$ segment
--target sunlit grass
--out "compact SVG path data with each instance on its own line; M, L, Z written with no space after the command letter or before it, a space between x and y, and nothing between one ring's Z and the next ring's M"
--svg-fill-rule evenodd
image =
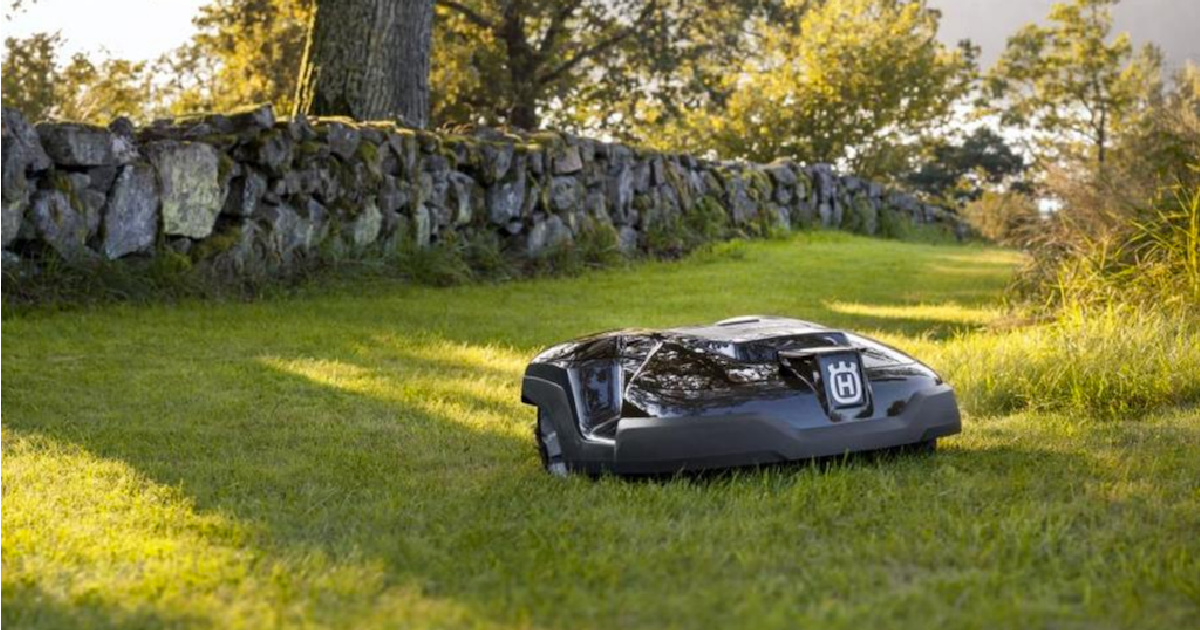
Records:
M641 482L551 479L540 471L530 434L533 412L519 403L519 377L528 358L545 345L596 329L698 323L744 313L778 313L873 332L944 367L967 401L982 388L974 363L1024 370L1018 340L979 330L1020 257L1001 250L913 245L821 234L753 244L699 261L650 264L578 277L437 290L375 281L259 303L108 308L4 320L3 621L7 627L431 628L896 627L1189 627L1200 614L1200 493L1200 421L1194 408L1162 409L1136 421L1100 422L1083 412L969 416L964 434L944 441L934 457L855 459L830 465L746 471L712 479ZM979 273L945 273L945 265Z

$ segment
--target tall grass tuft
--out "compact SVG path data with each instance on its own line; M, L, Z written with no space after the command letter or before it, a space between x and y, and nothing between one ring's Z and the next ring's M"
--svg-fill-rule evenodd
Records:
M957 390L962 405L969 413L981 415L1002 414L1025 410L1063 412L1099 419L1133 419L1153 409L1177 404L1200 403L1200 320L1178 311L1152 310L1126 305L1110 305L1103 308L1064 310L1054 322L1017 330L970 333L923 350L923 354Z

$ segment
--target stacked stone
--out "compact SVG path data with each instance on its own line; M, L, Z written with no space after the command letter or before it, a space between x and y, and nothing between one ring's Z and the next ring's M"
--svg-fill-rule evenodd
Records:
M49 250L70 261L152 256L169 249L238 274L253 269L280 270L317 251L345 256L431 245L457 234L495 233L508 250L534 257L599 225L612 226L627 253L646 248L648 231L699 210L717 208L733 227L766 226L781 229L817 226L875 234L881 212L896 212L914 222L956 221L953 213L860 178L839 175L826 164L717 162L555 133L515 134L484 128L465 135L434 134L385 122L356 122L343 119L277 119L268 105L225 114L211 114L159 121L138 131L124 118L104 127L75 123L28 123L12 109L3 109L3 243L6 264L27 256L36 260Z

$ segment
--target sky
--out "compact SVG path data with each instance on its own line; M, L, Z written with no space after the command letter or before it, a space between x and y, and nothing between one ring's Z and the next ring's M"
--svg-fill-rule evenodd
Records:
M190 20L207 0L36 0L31 6L9 19L4 17L3 37L24 36L34 32L60 30L66 41L65 58L76 52L92 53L105 48L115 56L136 60L153 59L185 42L195 30ZM966 37L981 45L984 67L994 62L1004 45L1006 37L1024 24L1044 18L1054 0L929 0L930 5L943 10L941 38L949 44ZM1200 63L1200 0L1125 0L1115 8L1117 31L1129 31L1137 45L1153 40L1165 50L1168 68L1181 67L1187 59Z

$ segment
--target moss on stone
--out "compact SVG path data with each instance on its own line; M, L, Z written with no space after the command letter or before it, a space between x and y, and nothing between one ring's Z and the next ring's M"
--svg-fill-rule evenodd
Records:
M218 151L218 181L223 183L227 181L236 166L234 161L229 155L222 151Z
M67 173L60 171L51 171L49 182L52 188L57 191L61 192L65 195L72 210L81 215L85 214L85 209L82 202L73 186ZM57 219L61 218L56 216Z
M758 168L748 168L743 171L748 184L747 188L752 198L758 201L765 201L770 199L773 189L769 176L765 171Z
M299 152L302 157L314 157L320 155L325 144L314 140L311 140L300 143L299 148Z
M190 252L192 261L197 262L209 260L234 248L240 243L242 235L242 226L234 224L222 229L199 241Z
M529 134L526 138L525 144L531 144L540 148L548 148L557 149L565 146L565 141L560 134L548 131L542 131Z

